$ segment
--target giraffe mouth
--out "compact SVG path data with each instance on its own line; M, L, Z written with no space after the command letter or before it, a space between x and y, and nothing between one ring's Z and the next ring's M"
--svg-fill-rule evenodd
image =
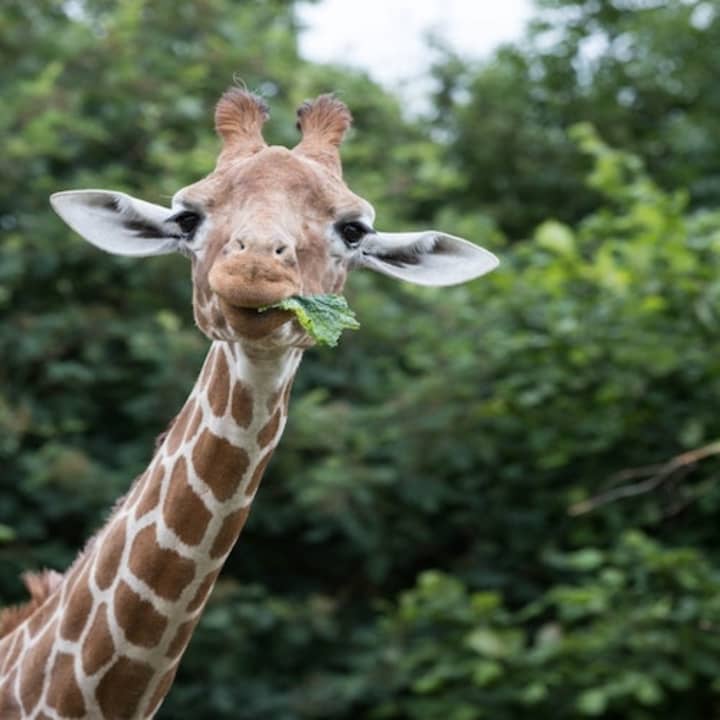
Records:
M262 312L256 307L236 305L220 297L219 301L222 312L231 328L241 335L250 338L259 338L268 335L294 319L294 313L280 309L272 309Z

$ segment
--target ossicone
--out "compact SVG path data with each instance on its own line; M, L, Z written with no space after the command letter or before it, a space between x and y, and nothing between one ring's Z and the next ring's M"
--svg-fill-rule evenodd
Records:
M306 101L297 109L297 126L303 136L303 142L311 140L322 143L326 143L338 147L341 143L345 134L352 124L352 116L346 105L332 94L324 94L312 101Z
M302 141L296 146L295 150L300 153L325 164L340 175L341 170L338 149L352 123L352 116L346 105L332 94L324 94L312 101L307 101L300 106L297 111L297 126L302 134Z
M262 98L244 89L232 87L222 95L216 106L215 115L215 126L216 130L223 140L226 150L247 155L255 153L267 146L262 136L262 128L269 116L268 106Z

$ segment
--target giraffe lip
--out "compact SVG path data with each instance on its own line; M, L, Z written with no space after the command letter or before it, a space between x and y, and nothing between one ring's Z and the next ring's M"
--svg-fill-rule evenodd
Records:
M226 308L236 313L241 314L249 318L266 317L279 317L280 315L293 316L292 312L278 308L263 306L256 306L238 305L225 301L223 304Z
M293 319L293 313L278 309L273 309L260 313L258 307L252 307L237 305L220 298L220 304L222 311L230 326L242 334L248 334L252 337L262 337L272 332Z
M293 315L291 312L276 308L272 308L262 309L261 307L237 305L227 302L223 304L226 310L241 316L249 320L258 319L258 320L272 318L276 319L282 316L287 316L288 320Z

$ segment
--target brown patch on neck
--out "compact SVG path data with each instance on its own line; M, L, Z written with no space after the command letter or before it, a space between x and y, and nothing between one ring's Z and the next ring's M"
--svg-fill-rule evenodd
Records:
M8 677L5 682L5 690L0 693L0 717L9 720L21 720L22 716L22 710L10 690L14 685L17 671L13 671Z
M88 587L88 569L86 568L77 579L64 609L60 629L61 636L71 641L78 640L87 621L93 604L93 599Z
M232 444L226 440L205 429L201 434L193 449L192 460L196 473L211 490L218 501L224 502L230 499L236 492L249 464L249 458L245 450Z
M173 468L168 485L168 489L163 508L163 514L166 525L173 530L180 540L190 546L196 546L201 542L211 518L211 514L199 497L188 483L187 464L184 457L180 457Z
M60 716L70 718L82 718L87 713L83 695L78 684L74 669L73 655L61 651L56 657L52 670L49 674L50 682L47 694L47 702L51 707L55 708Z
M179 414L173 421L167 433L166 443L168 455L173 455L178 449L181 443L191 417L195 409L196 403L194 399L190 399L185 405Z
M253 416L253 398L251 390L241 381L236 381L232 394L231 411L233 418L238 425L243 428L247 428L251 424Z
M192 582L195 572L195 563L172 550L160 547L156 538L156 529L154 524L141 529L136 535L131 548L129 562L130 569L136 577L144 582L160 597L167 600L174 601L178 599L186 587Z
M54 642L57 627L54 622L46 630L24 657L20 677L20 698L23 709L29 715L38 703L42 694L42 688L45 675L44 671Z
M101 679L96 692L97 701L105 718L127 719L136 717L137 707L153 674L151 666L145 663L133 660L121 655Z
M28 630L31 637L39 633L46 623L52 616L55 612L59 603L60 599L59 593L53 593L41 606L37 611L32 614L27 623Z
M160 705L171 688L177 669L177 665L162 676L147 706L144 717L153 717Z
M25 640L22 633L16 633L14 637L10 642L4 661L0 670L0 675L5 675L14 667L15 663L19 656L24 644ZM4 717L1 713L0 718Z
M203 417L203 412L202 408L199 404L192 419L188 426L187 432L184 440L186 443L191 441L195 436L202 421Z
M110 632L107 616L107 605L103 602L96 611L93 621L82 648L82 665L86 674L92 675L111 660L115 649L113 639Z
M171 642L165 656L171 659L178 658L185 649L189 641L195 626L197 622L197 618L185 622L179 626L175 636Z
M277 407L274 413L265 425L260 431L257 438L258 443L261 448L265 448L268 445L276 438L282 417L283 413L283 409L281 407Z
M224 415L228 400L230 388L229 370L226 358L223 352L218 351L216 354L216 360L214 364L214 370L207 388L207 395L210 406L213 412L216 416L220 416Z
M194 596L186 608L186 612L191 613L195 612L200 608L201 608L207 599L215 583L220 572L219 568L210 572L209 572L199 585Z
M99 550L95 568L95 580L98 586L101 590L108 589L116 577L120 561L125 544L125 520L118 520L108 531L103 538Z
M262 457L257 466L248 485L245 490L246 497L251 497L256 493L267 466L272 456L273 452L271 449Z
M143 481L143 491L135 510L135 517L138 519L153 509L158 505L160 495L161 485L165 472L164 464L158 460L148 479Z
M117 586L114 596L114 612L117 623L123 630L128 641L136 645L148 648L155 647L159 642L167 624L167 619L155 610L152 604L142 598L129 587L126 582L122 581Z
M246 507L238 510L227 516L224 520L221 527L216 536L210 551L210 557L214 559L218 558L227 554L235 543L246 521L250 509Z

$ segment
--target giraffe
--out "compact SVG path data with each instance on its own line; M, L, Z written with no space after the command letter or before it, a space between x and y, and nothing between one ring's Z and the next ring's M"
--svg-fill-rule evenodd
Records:
M352 121L348 108L332 95L322 95L298 108L299 143L292 149L266 145L261 132L269 113L263 100L243 89L231 88L218 100L214 123L223 145L210 175L176 192L168 209L119 192L100 190L63 191L50 197L53 208L81 237L109 253L140 257L179 251L191 260L194 321L212 343L194 388L158 444L149 464L66 572L45 571L24 576L32 600L0 613L0 719L9 720L152 718L169 690L179 663L224 562L239 537L264 472L285 425L291 387L304 351L314 343L289 312L256 310L290 296L341 292L349 269L365 267L402 280L437 286L457 284L479 276L498 265L494 255L467 241L440 232L382 233L373 229L374 211L370 203L349 190L342 178L339 147Z

